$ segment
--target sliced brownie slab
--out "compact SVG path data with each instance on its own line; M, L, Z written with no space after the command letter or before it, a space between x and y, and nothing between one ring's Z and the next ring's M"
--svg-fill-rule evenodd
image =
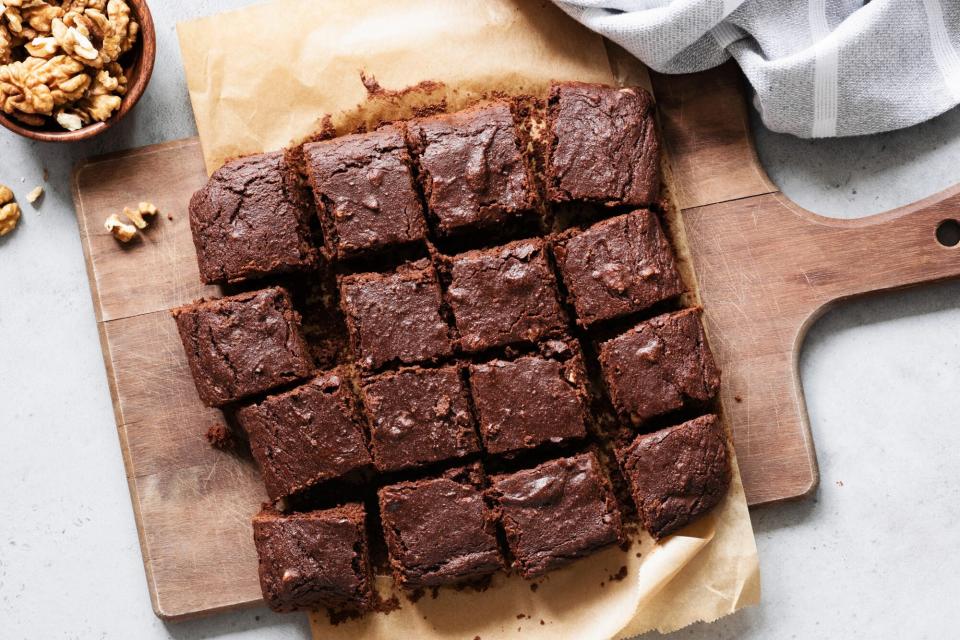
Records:
M493 476L488 494L495 504L516 566L525 578L535 578L622 540L622 522L611 485L594 453L586 453L574 457L552 460L537 467L506 475Z
M312 364L308 348L301 334L299 314L292 308L289 295L284 288L275 287L229 297L194 303L172 310L201 401L210 406L221 406L310 376Z
M309 222L310 213L295 171L285 159L283 151L246 157L229 162L212 174L206 185L194 194L189 205L190 223L197 255L201 279L206 283L238 282L261 276L309 268L317 262L317 252L311 242Z
M254 540L259 558L259 577L264 598L271 609L281 612L325 607L336 610L351 611L369 611L373 602L373 578L369 558L364 507L360 504L349 504L332 509L302 513L283 514L267 507L253 519Z
M660 539L681 528L719 503L728 490L731 473L723 428L717 416L711 414L649 434L639 436L627 447L618 452L622 469L629 482L634 501L639 511L644 528L656 538Z
M248 435L252 452L260 467L269 497L274 500L300 492L322 483L337 480L359 480L372 464L365 441L363 417L347 380L337 371L322 374L307 383L288 392L266 398L263 402L241 409L236 416Z

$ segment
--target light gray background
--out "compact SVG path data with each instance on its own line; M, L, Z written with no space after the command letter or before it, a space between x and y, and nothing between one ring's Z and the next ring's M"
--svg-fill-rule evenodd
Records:
M157 71L141 104L116 130L89 144L65 147L31 143L0 130L0 182L14 188L25 210L19 229L0 241L0 637L9 639L308 638L303 616L276 616L262 608L185 623L165 624L154 617L150 606L69 188L69 173L75 161L99 153L184 137L195 133L174 30L175 21L248 3L242 0L194 1L153 2L159 42ZM953 552L960 537L960 429L960 281L852 302L827 314L810 332L800 363L823 480L817 495L804 502L758 509L752 513L763 573L763 604L712 625L698 625L675 635L679 638L852 638L949 637L959 625L960 554ZM960 182L960 109L909 130L865 138L808 142L756 129L760 157L775 183L798 204L825 215L856 218L914 201ZM26 195L48 169L45 199L35 208L25 202Z

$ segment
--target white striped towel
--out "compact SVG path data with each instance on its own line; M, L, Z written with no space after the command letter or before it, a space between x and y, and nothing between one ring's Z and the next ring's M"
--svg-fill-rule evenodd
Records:
M960 103L960 0L637 0L554 0L562 9L582 23L626 48L651 68L662 73L686 73L708 69L734 57L754 89L754 104L768 128L802 137L829 137L868 134L910 126L931 118Z

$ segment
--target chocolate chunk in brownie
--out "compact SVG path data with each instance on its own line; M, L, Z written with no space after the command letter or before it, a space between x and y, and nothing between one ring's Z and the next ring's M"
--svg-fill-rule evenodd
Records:
M615 407L636 425L650 418L691 405L699 405L711 400L716 395L720 381L719 373L706 341L698 310L688 309L662 315L642 323L601 345L599 357L604 379Z
M311 242L309 222L310 213L295 171L287 164L282 151L246 157L229 162L215 172L204 186L192 196L189 207L190 222L202 281L206 283L238 282L261 276L309 268L316 263L317 253Z
M468 394L457 366L449 366L437 369L405 368L395 372L387 372L364 382L361 392L370 427L370 446L376 468L381 471L396 471L465 456L479 451L479 444L470 410Z
M394 273L365 273L346 276L341 281L341 302L350 335L353 353L362 368L368 371L379 369L385 365L395 363L410 364L433 361L451 354L453 347L449 328L441 315L441 294L436 274L428 259L401 265Z
M504 564L497 544L495 521L484 500L482 492L482 471L479 464L452 470L436 478L398 483L379 490L380 510L392 569L398 583L409 590L473 581L498 571Z
M719 503L727 491L731 474L724 431L717 415L705 415L690 421L649 434L639 436L627 447L618 452L622 469L627 479L644 528L656 538L660 539L681 528Z
M172 310L200 399L209 406L219 406L305 378L310 375L312 363L300 330L300 316L291 306L289 295L283 288L276 287L219 299L197 302Z
M337 611L365 611L371 608L374 600L373 577L369 559L364 506L353 503L327 510L284 514L267 507L253 518L254 541L259 557L259 575L263 596L270 608L280 612L326 607Z
M585 326L645 309L653 305L681 294L684 288L675 263L673 252L661 228L656 215L646 209L633 212L600 222L583 231L571 230L559 236L554 246L557 265L576 312L578 323Z
M360 480L372 463L365 443L363 418L348 381L337 371L324 373L303 385L284 393L266 398L263 402L241 409L236 416L248 435L252 452L260 467L269 497L274 500L294 494L323 483L335 480Z
M306 171L314 192L324 236L324 244L330 255L338 259L348 258L422 240L426 237L426 221L419 198L415 190L411 162L402 132L398 127L387 125L372 132L345 136L304 145Z
M539 239L517 241L497 248L470 251L449 258L450 282L448 294L462 348L469 352L479 352L491 348L526 342L534 342L546 336L557 333L565 327L566 317L559 304L556 281L545 254L543 241Z
M649 93L641 87L618 88L584 83L562 83L552 87L548 101L548 153L546 169L547 196L552 201L589 201L612 205L649 205L658 199L660 179L659 170L659 142L654 120L654 103Z
M420 175L429 211L440 235L492 227L513 221L525 214L529 215L534 205L532 180L520 149L519 135L508 102L496 102L450 114L444 114L412 121L408 125L409 139L420 168Z
M586 453L572 457L553 460L534 468L506 475L494 476L487 494L495 504L516 567L525 578L535 578L622 540L622 522L611 485L595 454Z
M498 359L482 364L470 365L470 382L481 434L486 451L492 454L508 454L538 447L547 443L558 444L587 436L588 400L583 362L577 347L567 344L562 357L551 358L539 355L527 355L508 361Z

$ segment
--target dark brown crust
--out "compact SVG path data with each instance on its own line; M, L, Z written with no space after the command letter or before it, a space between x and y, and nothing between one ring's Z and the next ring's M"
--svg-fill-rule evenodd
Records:
M310 268L317 263L317 250L312 246L309 219L310 214L297 174L287 163L283 152L274 152L232 160L213 173L206 185L192 196L189 207L191 229L196 250L201 279L205 283L233 283L263 276Z
M280 612L326 607L334 610L363 611L371 609L374 601L373 578L369 557L365 523L365 512L362 504L348 504L334 509L284 515L267 507L253 518L254 541L259 557L259 575L264 598L272 610Z
M486 451L492 454L511 454L549 444L559 444L579 439L587 436L588 402L584 365L578 347L566 342L565 358L549 358L537 355L523 356L510 361L496 360L470 366L470 381L480 429Z
M410 146L417 160L421 184L430 214L439 233L444 236L501 225L531 212L534 206L533 181L522 153L519 134L508 101L482 104L460 112L412 120L406 126Z
M353 354L361 368L368 372L378 370L389 364L412 364L437 361L452 354L453 346L449 328L440 313L442 302L438 280L435 271L427 260L404 264L392 273L367 273L345 276L340 283L341 303L350 335Z
M477 580L500 570L503 565L496 538L494 517L484 502L481 485L482 471L479 464L449 471L437 478L400 483L382 488L379 492L380 508L391 566L397 583L410 590L456 584Z
M330 256L339 259L349 258L406 244L423 241L426 237L426 222L420 201L415 189L411 161L401 128L388 125L369 133L355 134L304 145L304 162L317 205L326 249Z
M525 578L532 579L621 541L623 537L621 517L612 488L604 470L593 453L585 453L574 457L552 460L535 468L493 477L487 495L494 503L516 566Z
M322 374L305 384L290 391L266 398L263 402L241 409L236 416L249 437L251 450L261 469L268 494L272 500L287 497L326 482L362 477L372 464L365 440L363 418L348 381L339 370Z
M662 230L656 214L648 210L640 210L600 222L583 231L571 230L562 234L555 240L554 248L558 269L576 313L578 324L586 327L596 322L615 318L639 311L679 295L685 290L676 265L673 252Z
M654 104L651 94L641 87L620 88L591 84L569 82L554 85L549 93L547 118L549 141L546 172L548 197L552 202L587 201L611 205L645 206L655 203L659 196L660 177L659 173L660 145L654 118Z
M630 484L633 497L642 519L642 526L656 538L660 539L681 528L719 503L727 492L731 473L725 436L718 416L710 414L651 434L638 436L630 445L619 452L622 469Z
M289 294L283 288L275 287L220 299L197 302L172 310L200 398L208 406L221 406L307 377L313 368L309 353L300 331L300 316L291 306Z
M396 372L388 372L363 382L361 391L370 431L370 447L378 471L397 471L462 457L479 452L479 444L470 409L469 396L460 372L455 365L436 369L406 368Z
M490 249L469 251L449 259L450 283L448 297L456 325L460 335L460 347L467 352L478 352L497 347L536 341L563 331L566 326L566 317L559 303L556 281L546 255L544 241L540 239L518 241Z
M601 345L599 357L604 379L614 405L622 415L638 425L653 417L691 406L701 405L715 398L720 382L720 375L708 346L697 309L685 309L680 311L661 315L640 324Z

